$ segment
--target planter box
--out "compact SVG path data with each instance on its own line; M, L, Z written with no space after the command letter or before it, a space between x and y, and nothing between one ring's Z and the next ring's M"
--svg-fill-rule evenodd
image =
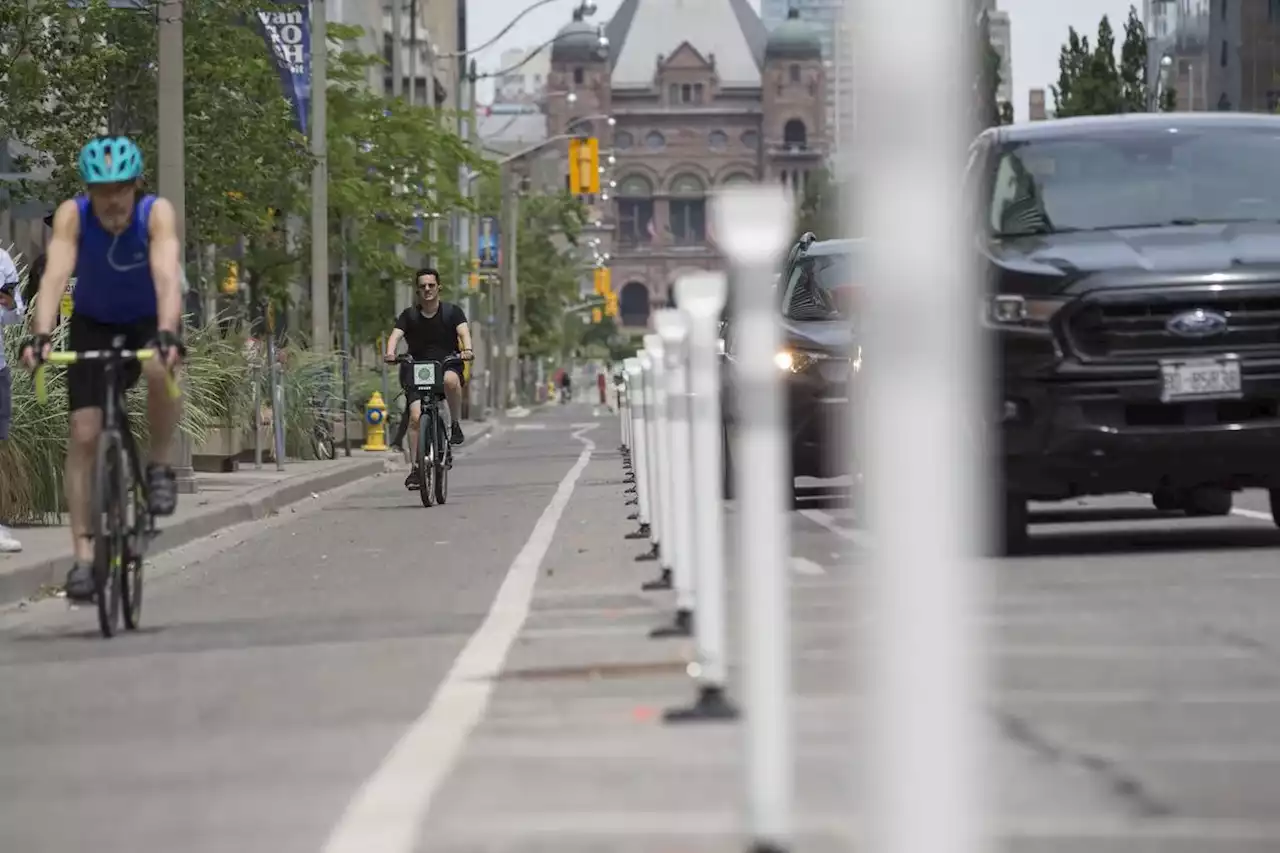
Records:
M231 427L223 426L211 430L204 441L192 448L192 465L194 470L202 472L218 472L225 473L237 470L237 460L243 450L244 443L241 431Z

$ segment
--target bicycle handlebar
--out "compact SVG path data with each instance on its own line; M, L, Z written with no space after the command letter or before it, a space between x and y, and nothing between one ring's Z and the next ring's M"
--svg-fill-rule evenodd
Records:
M460 353L455 353L442 359L423 359L419 361L439 361L442 365L457 364L464 364L465 362ZM413 357L407 354L398 354L393 360L389 360L384 357L384 362L400 364L413 364L417 362Z
M154 347L135 350L93 350L81 352L52 352L44 362L37 366L33 376L37 400L40 405L46 405L48 400L47 385L44 373L46 366L68 366L81 362L109 361L116 360L123 362L147 362L157 357L157 351ZM181 389L171 373L166 372L166 387L172 400L181 398Z

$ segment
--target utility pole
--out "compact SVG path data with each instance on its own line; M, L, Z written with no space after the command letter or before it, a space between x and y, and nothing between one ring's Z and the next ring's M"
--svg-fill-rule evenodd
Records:
M328 269L329 265L327 193L327 33L326 0L312 0L311 33L311 147L315 162L312 178L312 204L311 223L312 239L311 280L312 312L312 347L316 352L328 353L331 349L331 336Z
M170 201L175 209L180 252L180 263L185 265L186 256L185 213L185 176L183 16L185 11L184 0L163 0L158 21L158 157L157 170L159 194ZM177 457L175 475L178 492L193 493L197 489L192 466L192 447L188 436L179 428L177 435Z
M391 0L392 22L392 58L391 62L392 82L392 98L401 98L404 92L404 61L403 52L404 32L403 9L404 0ZM402 275L393 284L396 300L396 308L397 314L413 304L412 282L405 281L407 277ZM401 238L395 248L397 258L404 262L406 255L406 250ZM395 175L391 177L393 188L398 186L403 179L403 175Z
M500 170L501 217L504 247L500 263L500 283L497 289L496 309L497 319L497 347L493 368L496 389L494 404L499 413L505 412L508 407L509 375L509 344L513 332L511 320L513 312L510 307L515 294L514 271L515 214L514 183L513 169L510 163L502 163Z

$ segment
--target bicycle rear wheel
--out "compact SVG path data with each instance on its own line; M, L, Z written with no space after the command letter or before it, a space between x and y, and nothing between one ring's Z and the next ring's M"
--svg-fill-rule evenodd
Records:
M434 494L436 502L441 505L447 503L449 470L448 461L450 451L449 434L442 417L437 413L434 419L436 426L435 433L436 437L435 448L435 471Z
M104 637L110 638L117 632L121 616L122 590L120 581L124 556L124 533L125 527L123 514L122 469L125 463L119 434L104 430L99 439L94 474L92 500L92 526L94 538L94 554L93 575L100 630Z
M434 444L435 430L429 425L437 417L433 407L425 405L419 423L417 456L416 456L420 479L419 494L424 507L433 507L435 500L434 485Z

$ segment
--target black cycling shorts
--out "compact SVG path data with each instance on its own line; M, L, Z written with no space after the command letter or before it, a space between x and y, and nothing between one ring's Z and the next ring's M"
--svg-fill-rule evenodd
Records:
M126 349L139 349L154 345L159 325L155 317L124 324L110 324L102 323L80 314L72 313L68 329L68 348L73 351L101 350L111 348L115 336L124 335ZM67 370L69 409L73 411L90 408L103 408L106 398L105 364L101 362L83 362L70 365ZM141 365L137 361L123 365L119 380L125 390L135 386L141 375Z

